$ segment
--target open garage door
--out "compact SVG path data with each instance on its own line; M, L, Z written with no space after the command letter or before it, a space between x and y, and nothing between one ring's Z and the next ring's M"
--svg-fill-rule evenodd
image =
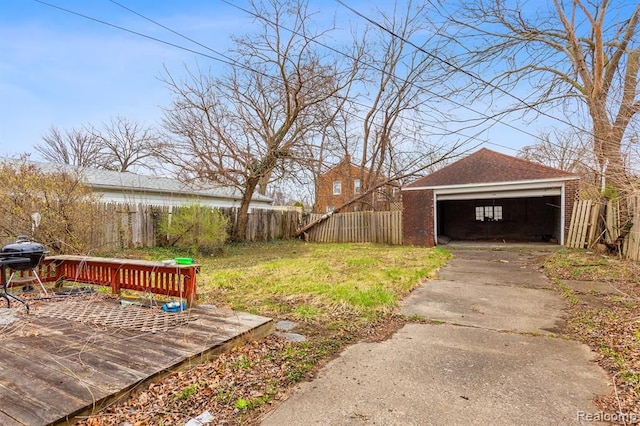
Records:
M446 199L437 201L437 234L458 241L495 241L518 242L552 242L559 243L562 226L561 195L554 196L543 196L512 198Z

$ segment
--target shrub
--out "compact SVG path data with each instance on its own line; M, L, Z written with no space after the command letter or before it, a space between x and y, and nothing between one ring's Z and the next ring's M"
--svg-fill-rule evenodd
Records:
M160 231L165 236L169 245L186 249L193 255L197 254L210 255L219 252L228 235L227 231L229 219L218 210L197 204L178 208L161 220Z
M29 235L34 240L44 244L51 252L80 254L89 252L93 235L99 227L99 218L97 214L96 199L89 188L83 184L81 176L61 169L45 173L37 165L24 161L0 163L0 178L3 183L0 187L0 231L2 235L3 243L12 242L19 235ZM39 226L35 226L33 218L34 213L38 213L40 217Z

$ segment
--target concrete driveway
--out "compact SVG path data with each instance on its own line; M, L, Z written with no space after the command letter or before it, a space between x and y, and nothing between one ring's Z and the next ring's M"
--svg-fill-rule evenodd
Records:
M608 393L608 377L592 360L593 354L587 346L556 336L563 325L564 301L533 263L535 252L492 249L454 250L454 258L441 270L439 279L427 282L406 298L401 307L402 313L437 321L433 324L409 323L386 342L354 344L324 367L316 379L300 384L290 397L264 420L263 425L506 425L595 424L599 413L591 401L595 395Z

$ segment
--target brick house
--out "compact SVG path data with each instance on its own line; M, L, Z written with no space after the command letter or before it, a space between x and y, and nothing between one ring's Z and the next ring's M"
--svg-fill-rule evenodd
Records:
M465 240L476 241L520 241L524 242L545 241L563 245L568 232L573 205L577 197L579 177L571 173L496 152L484 148L431 174L421 178L402 188L403 210L403 240L405 244L434 246L442 236L457 241Z
M361 175L361 168L351 163L350 156L346 155L340 162L319 177L316 190L316 200L313 211L317 213L328 213L352 199L365 190L364 184L370 177L366 170ZM348 212L372 210L389 210L392 202L400 196L398 190L389 186L385 186L360 200L344 208L340 212Z

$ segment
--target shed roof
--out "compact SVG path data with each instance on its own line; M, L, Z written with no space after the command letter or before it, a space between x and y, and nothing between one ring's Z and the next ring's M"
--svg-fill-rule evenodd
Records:
M45 172L64 171L70 173L79 173L86 184L96 190L114 190L151 192L161 194L197 195L201 197L236 200L242 200L242 194L236 188L216 185L217 186L199 187L188 184L172 178L137 174L130 172L123 172L75 166L29 161ZM267 203L273 202L270 197L255 193L252 200ZM17 164L18 160L5 158L0 161Z
M80 170L89 185L96 189L101 188L139 190L166 193L198 195L208 197L235 199L241 200L242 195L238 190L232 187L216 186L203 188L187 184L178 180L165 177L144 175L137 174L129 172L119 172L100 169L85 168ZM256 193L252 196L254 201L272 201L269 197Z
M486 148L482 149L417 180L406 186L406 188L447 186L454 185L467 185L498 182L515 182L565 178L569 180L577 179L577 175L561 170L493 151Z

